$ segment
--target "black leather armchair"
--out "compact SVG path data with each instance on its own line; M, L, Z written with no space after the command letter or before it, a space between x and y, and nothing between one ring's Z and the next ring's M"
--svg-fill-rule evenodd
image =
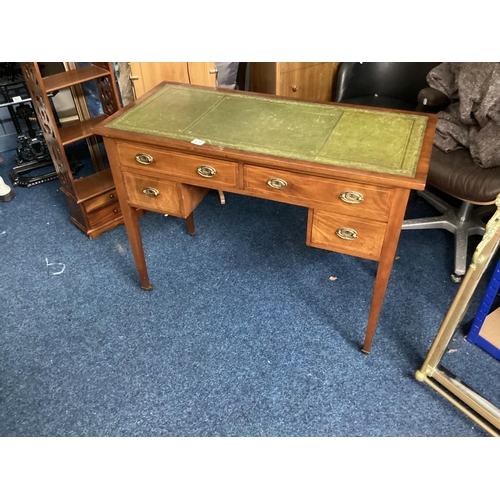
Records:
M495 199L500 190L500 168L483 168L475 163L467 149L461 149L446 153L433 146L426 189L418 193L442 214L437 216L404 221L402 229L407 230L440 228L453 233L455 237L455 254L454 269L451 279L458 283L466 272L468 251L468 236L473 235L483 235L485 226L483 219L493 213ZM426 75L440 63L342 63L339 69L337 84L334 94L334 101L387 108L429 112L437 112L447 106L450 102L446 96L437 90L428 87Z
M419 107L418 95L421 90L428 86L426 77L430 70L440 63L420 62L415 63L399 62L370 62L366 63L352 62L342 62L337 73L337 84L333 94L333 101L353 104L414 111Z

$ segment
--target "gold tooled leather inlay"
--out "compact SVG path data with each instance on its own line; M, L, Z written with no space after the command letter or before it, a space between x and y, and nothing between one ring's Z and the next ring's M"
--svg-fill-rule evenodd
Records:
M190 141L198 139L210 145L288 158L356 168L370 171L414 177L427 122L426 116L390 111L369 110L332 104L321 104L275 98L267 98L260 95L229 93L216 90L177 85L166 84L148 98L109 123L107 127L127 131Z

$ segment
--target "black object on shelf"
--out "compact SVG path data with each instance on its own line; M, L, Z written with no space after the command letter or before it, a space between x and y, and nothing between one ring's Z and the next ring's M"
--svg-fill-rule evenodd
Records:
M2 79L0 83L0 107L7 107L18 136L18 147L15 161L16 163L9 175L14 186L27 187L58 179L58 175L55 169L33 108L31 104L31 100L21 72L21 80L15 75L8 79ZM71 166L74 174L82 167L78 162Z

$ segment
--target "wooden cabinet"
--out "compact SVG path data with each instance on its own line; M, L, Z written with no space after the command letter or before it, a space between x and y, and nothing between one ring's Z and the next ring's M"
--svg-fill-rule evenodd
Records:
M252 62L250 65L249 90L253 92L266 93L281 96L308 100L325 101L331 101L333 87L336 82L336 76L340 62Z
M91 128L121 108L112 62L95 62L77 68L74 63L65 63L67 70L53 75L43 77L38 62L24 62L21 66L34 107L57 174L70 211L70 220L91 239L123 222L110 169L106 168L102 160L96 138ZM71 88L80 119L75 123L59 126L48 98L47 94L66 88ZM94 165L95 173L85 177L75 179L64 147L86 138ZM81 83L95 81L102 106L102 115L91 117L87 110L78 105L78 95L82 96Z
M141 96L163 81L167 81L214 87L216 86L216 77L217 71L214 62L130 62L131 75L131 79L133 83L136 98Z

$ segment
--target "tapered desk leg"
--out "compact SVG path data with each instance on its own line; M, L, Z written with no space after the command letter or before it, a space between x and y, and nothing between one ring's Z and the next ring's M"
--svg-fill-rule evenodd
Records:
M186 225L187 233L191 236L195 236L195 231L194 216L192 211L191 213L186 219Z
M142 241L139 224L139 215L136 209L127 205L124 211L122 207L122 212L127 232L135 262L139 276L140 284L142 289L149 291L153 290L153 286L149 281Z
M122 173L119 166L120 161L114 141L104 137L104 142L113 177L124 222L139 276L140 284L141 288L148 291L153 290L153 286L149 281L139 224L139 213L135 208L128 205L126 190L124 184Z
M401 188L395 190L395 192L385 238L379 261L372 299L362 352L366 354L370 353L373 338L382 306L386 290L390 276L396 252L410 190Z
M389 278L392 268L392 263L394 259L394 254L392 254L392 258L390 255L383 256L386 258L380 260L376 277L372 299L368 320L362 352L365 354L369 354L371 350L371 346L376 328Z

